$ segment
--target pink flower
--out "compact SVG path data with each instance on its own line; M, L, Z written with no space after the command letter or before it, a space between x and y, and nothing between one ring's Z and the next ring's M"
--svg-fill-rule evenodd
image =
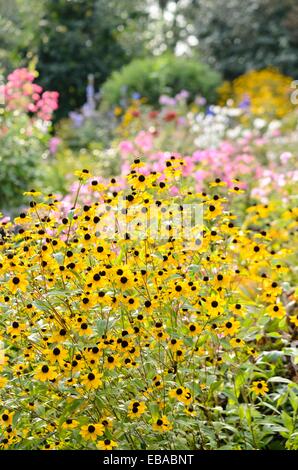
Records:
M292 153L290 152L283 152L280 156L280 160L283 165L287 164L288 160L290 160L292 157Z
M136 137L135 140L136 145L141 148L142 151L146 152L151 150L153 146L153 137L151 133L144 131L140 131Z
M189 96L189 92L186 90L181 90L180 93L178 93L175 97L176 100L178 101L182 101L186 100Z
M127 175L130 171L130 163L128 161L124 160L121 166L121 175Z
M52 137L49 142L49 149L51 154L55 154L57 151L58 147L61 142L61 139L57 137Z
M194 166L194 165L193 161L191 157L185 157L184 160L184 164L182 173L184 177L185 176L189 175L193 172Z
M167 106L175 106L176 104L176 100L167 95L161 95L159 99L159 103L162 105Z
M194 173L194 177L197 182L199 182L203 181L203 179L207 177L209 173L204 170L199 170Z
M42 94L43 88L35 83L33 83L36 75L25 68L19 68L8 75L7 82L1 90L4 95L6 107L9 110L18 110L26 113L29 112L46 121L51 121L53 112L58 108L58 93L47 91Z
M169 190L170 195L173 196L177 196L179 194L179 190L178 187L174 186L172 186Z

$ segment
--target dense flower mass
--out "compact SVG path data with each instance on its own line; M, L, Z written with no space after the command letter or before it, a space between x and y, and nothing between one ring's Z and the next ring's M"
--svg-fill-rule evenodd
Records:
M77 173L79 181L76 197L69 212L52 194L45 196L34 190L27 193L30 200L28 209L19 214L14 223L3 225L0 241L0 332L3 345L0 382L1 448L18 449L184 449L257 449L273 446L281 440L288 449L298 448L296 421L291 416L297 412L297 370L294 343L297 296L292 288L298 211L293 197L279 202L251 204L239 215L239 203L245 196L245 185L236 179L230 184L215 176L203 191L198 191L184 175L189 159L170 155L159 170L148 169L141 159L134 159L122 188L113 187L116 182L100 183L86 169ZM98 194L89 204L80 204L80 191ZM193 222L193 210L202 216Z
M253 116L266 116L272 119L276 117L280 118L284 116L292 110L293 106L289 98L292 91L291 86L292 81L291 77L282 75L279 71L273 68L267 68L260 70L251 70L235 79L232 83L226 82L221 86L219 90L223 101L230 99L234 100L236 104L243 108L248 110Z

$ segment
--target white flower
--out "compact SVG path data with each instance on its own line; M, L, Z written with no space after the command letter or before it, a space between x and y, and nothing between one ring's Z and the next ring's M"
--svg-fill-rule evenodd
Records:
M254 118L253 124L255 128L260 129L264 128L266 126L266 122L265 120L260 118L256 118L255 120Z

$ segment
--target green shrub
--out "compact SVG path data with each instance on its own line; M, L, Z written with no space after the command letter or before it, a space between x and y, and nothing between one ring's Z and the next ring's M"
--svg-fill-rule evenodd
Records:
M102 89L103 97L103 106L120 104L123 98L131 98L134 93L138 93L143 97L147 98L149 103L153 105L158 104L159 97L163 94L167 94L173 96L182 90L187 90L190 94L190 100L197 95L202 95L210 102L214 101L216 97L216 89L220 83L220 76L207 65L193 59L181 58L169 55L158 57L153 57L142 59L137 59L133 61L128 65L123 67L120 71L114 72L104 85Z

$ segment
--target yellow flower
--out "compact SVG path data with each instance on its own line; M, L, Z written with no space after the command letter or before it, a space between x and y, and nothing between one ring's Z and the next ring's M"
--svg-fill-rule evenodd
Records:
M272 119L276 117L281 118L290 112L293 108L289 95L289 91L291 87L292 78L283 75L273 68L268 68L257 71L252 70L240 76L230 83L226 82L219 88L219 92L221 99L220 101L223 105L228 99L232 99L238 106L245 98L249 98L249 111L255 116L263 117Z
M187 388L181 386L175 389L169 391L169 395L171 398L175 398L186 405L190 404L192 400L192 396L190 390Z
M117 367L119 367L121 366L121 362L119 356L117 355L108 355L105 360L105 368L111 370Z
M0 421L2 425L3 426L7 427L12 425L12 423L14 412L9 412L8 410L4 410L0 415Z
M283 318L286 314L286 312L284 306L280 303L275 303L277 304L273 304L267 307L266 312L272 319L276 318L280 319Z
M102 385L102 381L101 380L102 374L97 372L96 370L92 370L92 371L84 375L82 381L81 380L82 385L84 385L87 390L96 389Z
M269 389L266 382L263 380L259 381L254 381L252 384L251 389L256 395L260 395L262 396L266 394L266 391L267 393Z
M298 326L298 315L296 314L292 315L291 314L290 319L291 323L294 323L297 328Z
M245 346L245 344L244 340L243 340L239 338L232 338L230 341L230 345L234 348L241 348Z
M57 346L51 350L48 350L48 352L46 354L50 363L54 363L58 362L59 364L63 364L68 354L67 351L59 346Z
M0 388L1 388L5 387L6 383L7 383L8 379L4 377L0 377Z
M78 421L70 418L69 418L63 423L62 428L62 429L69 430L76 428L78 425Z
M118 116L122 114L122 108L118 106L117 105L114 109L114 115L117 116Z
M13 294L14 294L18 291L16 290L22 290L20 291L25 292L27 288L28 284L27 276L25 274L17 273L19 274L14 274L10 279L8 283L8 287Z
M26 327L26 325L25 324L15 320L11 324L7 329L7 333L11 335L12 337L16 337L20 335L25 331Z
M223 312L223 303L222 299L218 296L213 295L211 296L206 298L206 302L202 304L206 309L208 313L211 317L215 317L221 315Z
M45 364L41 364L37 369L35 373L35 378L43 382L47 381L48 380L52 380L56 378L57 374L54 368Z
M191 336L196 336L201 333L202 329L203 328L199 325L195 323L192 323L188 325L188 334Z
M134 401L133 401L129 404L128 411L128 416L133 419L136 418L140 417L145 412L147 408L144 402Z
M116 447L117 447L117 443L115 441L108 439L104 439L106 440L98 441L97 446L99 449L104 450L111 450Z
M42 193L37 191L33 189L31 191L27 191L23 193L24 196L37 197L41 196L42 194Z
M168 343L168 345L171 351L175 352L180 349L181 349L183 345L183 341L179 339L179 340L172 338Z
M231 335L231 336L235 334L238 330L240 326L240 322L233 319L234 318L229 318L221 327L221 329L224 336Z
M155 419L155 420L152 425L153 430L161 433L164 432L166 432L172 429L173 427L172 425L166 416L163 415L159 418Z
M80 181L85 181L91 177L90 171L88 169L85 169L81 170L76 170L74 173L74 175L78 177Z

